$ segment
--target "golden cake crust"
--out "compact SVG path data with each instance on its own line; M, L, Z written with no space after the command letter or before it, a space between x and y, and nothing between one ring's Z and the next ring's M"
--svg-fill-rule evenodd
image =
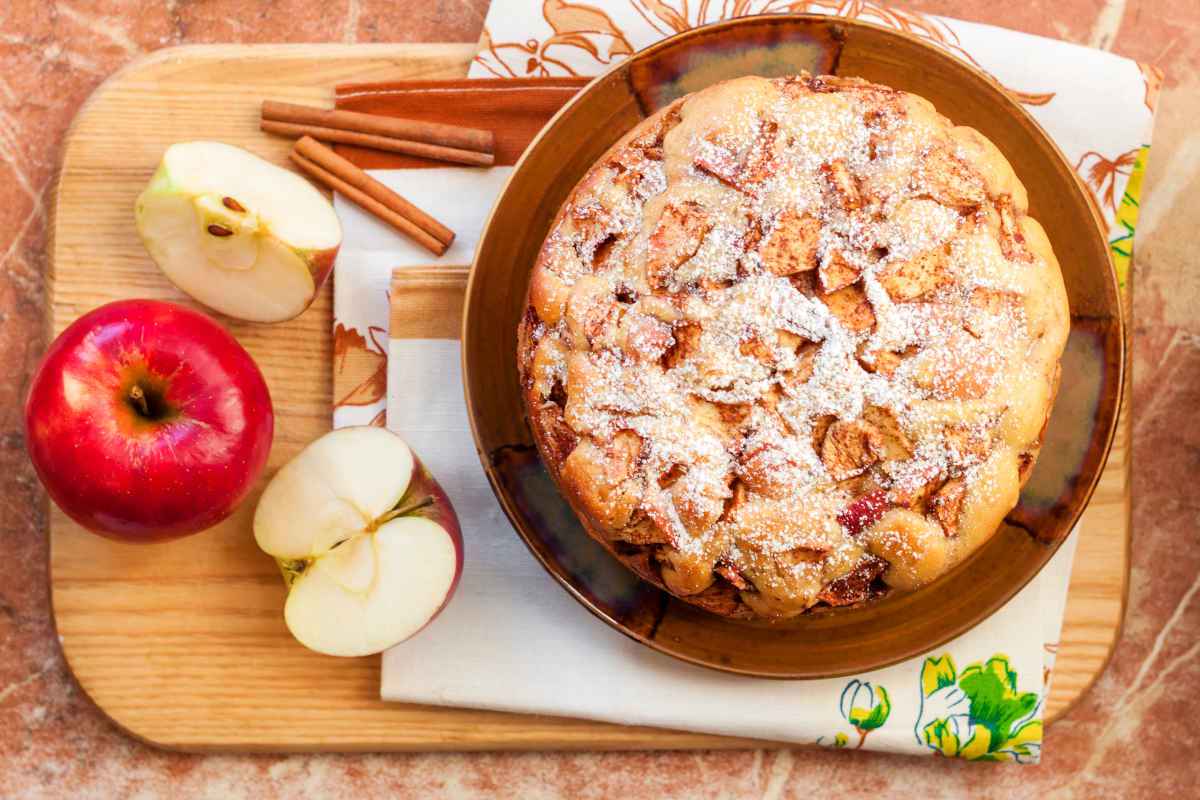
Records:
M817 606L860 603L891 588L915 589L952 567L995 532L1032 468L1055 392L1070 319L1061 274L1045 232L1027 213L1026 192L1002 154L977 131L952 124L921 97L851 78L797 76L770 80L746 76L682 98L641 123L612 147L579 182L555 219L534 267L518 342L518 363L529 422L543 460L588 532L641 577L696 605L727 616L785 618Z

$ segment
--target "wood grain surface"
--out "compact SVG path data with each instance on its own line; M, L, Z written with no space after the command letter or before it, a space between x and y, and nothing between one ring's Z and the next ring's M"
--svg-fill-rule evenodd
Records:
M597 749L746 747L749 741L572 720L384 703L378 699L380 659L333 659L309 652L292 640L282 621L284 588L272 561L256 548L249 528L257 492L230 520L202 535L158 546L123 545L86 534L55 508L50 513L52 602L67 661L83 689L120 727L154 744L192 750L360 750ZM188 302L154 267L133 230L133 202L168 143L209 137L242 146L283 165L290 142L258 132L257 106L263 98L330 104L335 83L461 76L474 50L471 44L373 45L197 46L160 51L112 76L83 107L68 136L52 211L51 270L54 331L60 331L80 314L110 300L141 296ZM1104 666L1119 633L1128 576L1129 508L1126 422L1122 422L1108 467L1084 520L1049 710L1053 718L1078 698ZM327 286L311 309L292 322L267 327L221 319L256 358L271 388L277 415L276 437L268 474L330 426L331 292Z

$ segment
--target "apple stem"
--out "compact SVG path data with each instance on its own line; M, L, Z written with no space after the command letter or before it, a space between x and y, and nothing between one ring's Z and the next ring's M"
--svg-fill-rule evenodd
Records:
M141 415L145 417L150 417L150 412L149 405L144 391L140 386L134 385L129 390L128 395L130 399L136 406Z
M415 503L405 506L399 506L383 515L374 523L373 528L377 528L387 522L399 517L407 515L433 504L433 499L430 495Z

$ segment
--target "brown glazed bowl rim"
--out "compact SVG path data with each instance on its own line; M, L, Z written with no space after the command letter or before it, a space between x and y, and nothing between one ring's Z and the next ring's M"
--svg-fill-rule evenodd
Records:
M1070 190L1084 197L1093 223L1086 235L1098 237L1104 244L1107 283L1111 284L1113 321L1117 327L1111 362L1116 372L1106 377L1100 393L1116 388L1116 399L1106 414L1099 411L1089 447L1100 447L1095 467L1080 474L1065 518L1059 521L1058 530L1072 531L1090 501L1099 481L1114 440L1126 376L1128 344L1117 275L1108 252L1106 229L1096 201L1056 143L1024 107L992 75L915 35L881 25L831 15L811 14L762 14L718 22L683 31L644 48L596 76L558 110L526 148L506 180L484 224L467 282L461 334L461 366L467 414L478 456L496 499L529 551L558 584L592 614L631 639L682 661L735 675L779 679L819 679L846 676L891 666L938 648L968 631L1000 609L1039 575L1066 538L1066 533L1044 543L1047 549L1038 566L939 633L890 652L879 652L852 665L822 669L761 671L701 658L634 630L600 606L537 547L529 523L501 481L481 432L480 412L472 398L472 352L469 341L472 318L486 298L475 298L488 238L504 235L493 226L518 176L541 142L554 134L559 121L601 85L636 65L693 39L701 41L752 26L818 25L836 30L863 29L910 42L932 59L948 62L990 86L1006 105L1007 112L1035 138L1041 140L1073 177ZM939 581L909 594L938 591ZM952 575L972 560L974 554L947 572ZM656 110L642 108L644 117Z

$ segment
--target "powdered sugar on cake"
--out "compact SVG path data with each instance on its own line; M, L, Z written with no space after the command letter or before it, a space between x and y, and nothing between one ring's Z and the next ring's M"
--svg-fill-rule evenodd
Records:
M546 240L530 289L531 316L522 331L522 371L532 428L550 466L594 536L627 548L649 548L651 559L626 561L677 594L721 613L789 616L821 602L837 605L861 601L887 587L914 588L948 568L987 538L1012 503L1039 445L1066 330L1065 298L1054 257L1025 216L1023 190L1005 161L977 133L951 125L920 98L851 79L801 77L785 79L742 78L701 91L647 122L606 155L578 186Z

